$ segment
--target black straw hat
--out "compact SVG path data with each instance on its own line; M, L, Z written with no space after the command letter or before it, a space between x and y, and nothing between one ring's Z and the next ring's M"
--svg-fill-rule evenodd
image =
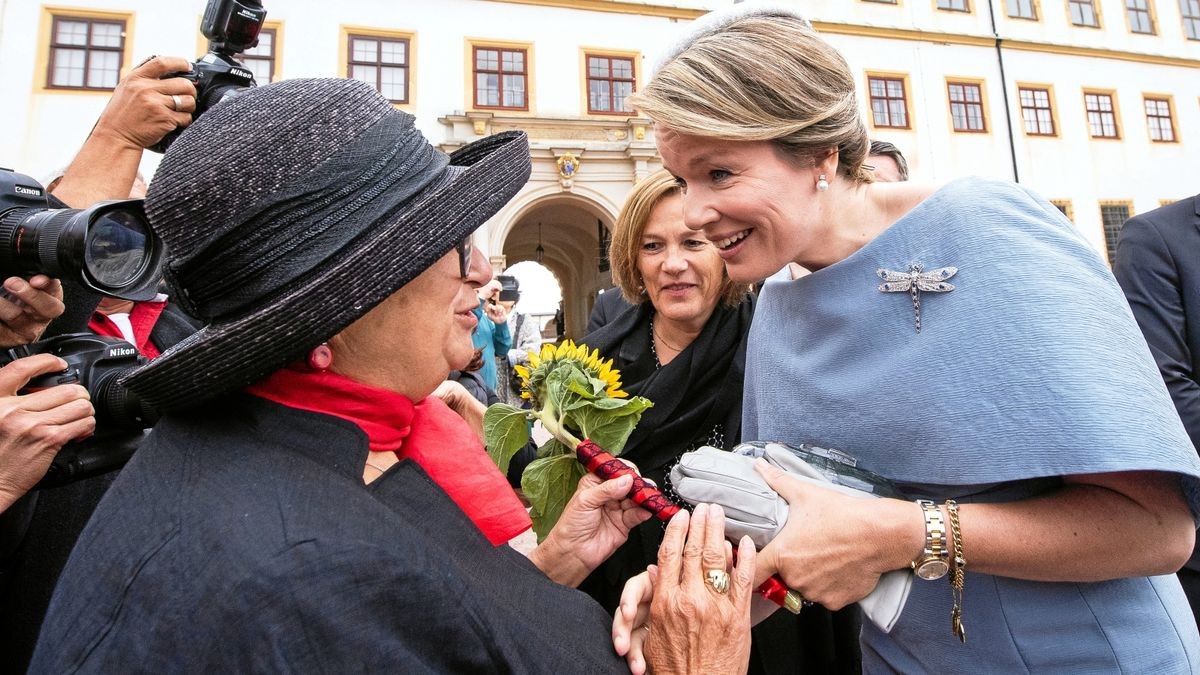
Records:
M289 80L248 91L216 107L198 119L168 150L151 184L145 205L152 227L168 246L167 274L173 301L208 325L130 375L123 382L160 411L188 407L260 380L341 331L437 261L499 210L525 184L530 172L528 141L522 132L503 132L468 145L448 156L434 148L415 127L412 116L397 110L366 83L337 79Z

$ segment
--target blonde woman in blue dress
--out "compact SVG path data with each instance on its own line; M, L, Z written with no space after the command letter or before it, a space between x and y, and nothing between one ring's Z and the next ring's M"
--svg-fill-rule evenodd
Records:
M714 242L735 282L766 279L749 339L742 437L836 448L896 483L910 499L852 499L763 468L764 477L791 505L787 527L759 555L759 580L776 572L807 599L834 610L865 597L885 571L910 568L917 576L903 613L889 633L867 622L861 636L865 672L1122 672L1184 673L1200 669L1200 637L1174 573L1188 559L1195 533L1200 462L1177 417L1147 347L1105 263L1051 204L1018 185L974 177L942 184L873 183L854 76L844 59L791 10L739 5L732 11L700 20L631 102L653 121L663 164L684 186L684 222ZM655 615L644 606L617 619L618 634ZM625 590L627 606L650 595L645 575ZM633 632L633 647L657 639L654 629ZM789 262L812 272L797 279Z

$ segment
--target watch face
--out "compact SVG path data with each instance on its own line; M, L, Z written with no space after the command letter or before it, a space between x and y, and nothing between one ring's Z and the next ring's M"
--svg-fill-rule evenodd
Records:
M949 565L946 561L939 559L929 559L919 563L915 570L917 576L925 580L935 580L941 578L947 574L949 569Z

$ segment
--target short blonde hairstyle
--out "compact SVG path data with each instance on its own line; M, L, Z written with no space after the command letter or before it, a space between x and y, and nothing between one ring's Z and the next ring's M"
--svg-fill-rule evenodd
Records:
M630 97L628 102L661 127L684 134L737 141L771 141L788 156L812 167L832 149L838 150L838 174L855 181L871 182L870 172L863 168L870 144L858 105L853 75L841 54L816 34L802 18L752 15L736 20L720 30L700 36L661 68L646 87Z
M666 171L658 170L634 186L617 218L609 248L609 258L614 282L621 291L623 297L632 304L639 304L645 300L644 285L638 266L644 232L653 210L658 203L665 198L680 193L680 188L674 177ZM720 299L726 306L733 306L739 303L747 291L747 287L733 282L722 265L722 286Z

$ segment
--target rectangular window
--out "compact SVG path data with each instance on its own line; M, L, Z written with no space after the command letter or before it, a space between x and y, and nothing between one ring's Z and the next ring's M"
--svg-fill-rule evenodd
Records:
M1037 20L1037 15L1034 0L1007 0L1007 16L1014 18Z
M904 79L898 78L875 76L868 76L868 84L874 127L909 128Z
M1084 92L1085 106L1091 138L1108 138L1112 139L1119 138L1119 133L1113 100L1111 94Z
M1099 21L1094 3L1094 0L1068 0L1071 23L1077 26L1094 27L1099 28Z
M1200 0L1180 0L1180 9L1186 38L1192 40L1200 40Z
M968 0L937 0L937 8L939 9L953 11L970 12L969 7Z
M1176 137L1174 130L1170 99L1150 97L1144 97L1144 106L1151 140L1157 142L1176 142Z
M586 58L587 70L588 113L632 115L634 110L626 102L627 97L635 91L635 81L634 60L630 57L605 56L587 54Z
M490 108L528 110L527 91L527 50L476 46L473 50L474 104L476 108Z
M1030 135L1054 136L1056 134L1051 105L1050 93L1048 89L1019 87L1019 93L1025 132Z
M1131 216L1129 203L1123 202L1112 202L1106 203L1102 202L1100 207L1102 222L1109 262L1112 262L1120 232L1124 224Z
M242 63L253 73L257 85L265 85L275 80L276 47L276 38L277 30L273 28L263 28L259 33L257 46L235 56L234 58Z
M1154 34L1155 30L1149 4L1150 0L1126 0L1125 4L1129 23L1131 31L1135 33L1150 34Z
M407 103L409 99L409 39L349 34L348 41L347 77L365 82L371 85L392 103Z
M117 85L123 58L125 34L125 21L55 15L52 22L48 79L48 86L54 88L112 90Z
M948 95L951 113L953 130L963 132L986 132L981 84L961 82L948 82Z

